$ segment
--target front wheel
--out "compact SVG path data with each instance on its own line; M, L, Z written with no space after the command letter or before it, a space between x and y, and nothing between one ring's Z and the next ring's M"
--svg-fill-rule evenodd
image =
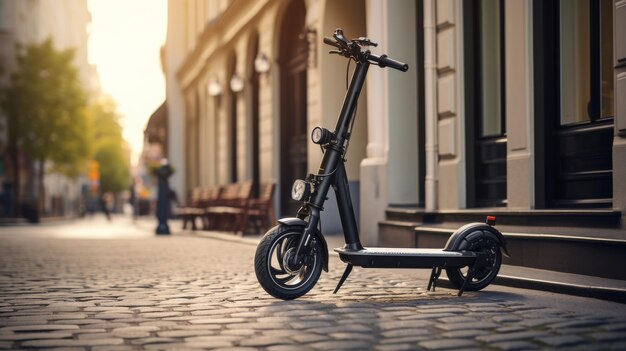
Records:
M255 258L255 270L258 281L265 291L278 299L289 300L302 296L312 289L319 278L322 268L322 244L313 237L309 245L311 246L301 264L294 266L291 261L304 230L303 226L285 226L279 225L269 230L262 239L257 248Z
M479 269L474 276L465 286L465 291L477 291L482 289L489 285L497 275L501 266L502 258L499 241L492 233L486 232L477 232L471 234L465 238L461 246L463 250L478 252L484 252L487 256L487 264ZM460 289L467 278L469 267L461 268L446 268L446 273L450 281L456 289Z

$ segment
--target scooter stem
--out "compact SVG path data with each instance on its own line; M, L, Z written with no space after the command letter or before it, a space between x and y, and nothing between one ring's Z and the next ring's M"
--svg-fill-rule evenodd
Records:
M310 205L311 212L309 221L294 254L292 263L296 264L302 260L302 248L308 244L311 234L316 230L321 209L322 209L331 185L338 189L337 193L344 201L338 201L342 223L347 245L354 249L362 248L359 238L354 211L350 199L350 194L343 164L345 145L350 138L349 133L360 93L364 85L370 63L366 60L357 63L352 79L344 100L334 133L336 138L334 146L327 147L318 171L318 176L325 175L311 196Z

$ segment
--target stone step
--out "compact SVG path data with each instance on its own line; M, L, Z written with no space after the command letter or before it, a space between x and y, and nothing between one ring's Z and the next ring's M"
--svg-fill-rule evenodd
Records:
M620 280L603 278L592 276L532 268L503 264L493 284L498 285L527 289L599 299L622 303L626 303L626 280ZM445 276L441 276L441 286L454 289L452 285Z
M498 216L498 224L505 225L532 227L575 227L616 229L621 227L621 212L613 210L512 210L503 208L477 209L447 211L443 210L434 212L427 211L422 208L404 207L391 207L386 210L386 220L419 223L454 223L483 222L488 215Z
M626 280L626 270L622 269L623 263L626 256L626 240L595 235L592 228L577 228L559 227L561 234L551 233L533 233L512 231L509 229L518 227L497 225L498 230L502 231L507 241L507 247L511 257L504 259L504 263L510 265L542 269L615 279ZM390 247L442 248L450 236L458 227L451 228L449 223L437 226L423 224L414 226L415 222L385 221L380 223L379 246ZM611 236L619 237L621 230Z

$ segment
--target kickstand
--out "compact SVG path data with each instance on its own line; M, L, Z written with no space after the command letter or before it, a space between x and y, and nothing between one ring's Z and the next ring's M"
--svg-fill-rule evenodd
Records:
M435 291L437 281L440 275L442 270L441 267L433 267L432 270L429 280L427 291L430 291L432 286L432 291Z
M353 267L352 264L347 264L346 268L340 280L333 293L334 294L336 294L347 278L351 272Z
M466 287L468 282L472 280L476 274L478 270L478 266L480 265L480 259L477 259L473 265L472 265L468 271L466 278L463 282L462 287L459 289L458 296L461 297Z

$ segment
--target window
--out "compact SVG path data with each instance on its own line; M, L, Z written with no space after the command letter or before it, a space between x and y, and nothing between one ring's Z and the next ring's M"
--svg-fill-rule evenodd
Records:
M612 4L611 0L592 1L588 0L560 0L559 20L560 46L559 50L560 62L560 90L561 94L560 109L561 113L560 120L561 125L591 122L600 118L613 117L613 71Z
M481 111L480 137L499 136L504 134L503 107L502 66L504 56L502 52L501 37L501 11L500 0L483 0L479 2L480 33L479 42L480 79Z
M603 0L600 4L600 31L601 41L600 45L601 65L601 118L614 117L614 81L613 52L613 4L611 0Z
M490 207L507 206L507 144L505 114L505 99L504 10L505 2L501 0L469 0L463 2L464 19L465 83L465 103L468 123L466 123L467 131L466 148L468 185L467 196L469 207Z
M613 0L536 0L533 4L533 20L535 103L538 150L546 150L538 155L536 169L543 170L543 177L539 174L537 182L537 206L557 208L611 208L613 197L612 147L614 132L613 117L614 113L613 44Z

